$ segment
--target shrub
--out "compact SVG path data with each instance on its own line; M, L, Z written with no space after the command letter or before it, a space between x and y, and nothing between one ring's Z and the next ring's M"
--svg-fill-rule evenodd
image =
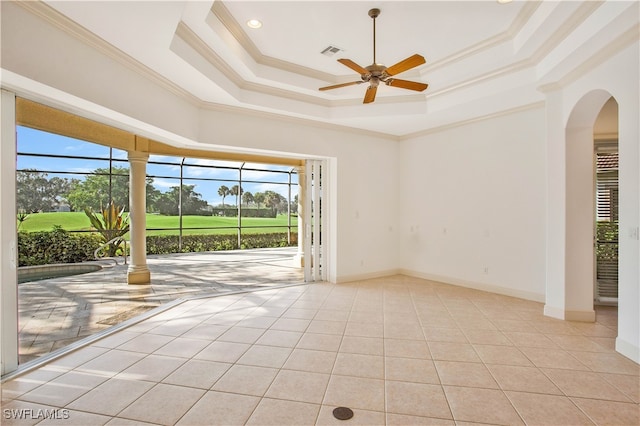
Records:
M32 232L33 233L21 232L18 233L18 260L19 266L29 266L60 263L75 263L92 260L94 259L94 251L101 245L101 239L99 235L92 233L71 233L66 231L59 226L54 226L52 231Z
M237 235L233 234L219 235L215 234L187 235L182 237L182 250L179 250L179 237L174 235L167 235L147 236L147 254L166 254L182 252L185 253L194 252L213 251L232 250L240 248L245 249L256 248L279 247L284 247L289 246L286 233L270 233L268 234L254 234L242 235L241 247L237 246ZM292 234L292 247L297 244L296 234Z

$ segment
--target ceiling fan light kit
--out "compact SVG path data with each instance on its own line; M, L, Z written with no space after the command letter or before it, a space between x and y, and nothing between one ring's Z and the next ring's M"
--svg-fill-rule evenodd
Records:
M318 90L323 91L328 90L365 83L369 83L363 102L364 104L374 102L379 84L381 82L389 86L422 92L428 87L428 84L417 82L393 78L391 77L425 63L425 58L418 54L415 54L389 67L376 63L376 19L380 14L380 9L374 8L369 10L368 14L373 20L373 63L365 68L361 66L349 59L337 59L340 63L355 71L360 74L361 80L323 87Z

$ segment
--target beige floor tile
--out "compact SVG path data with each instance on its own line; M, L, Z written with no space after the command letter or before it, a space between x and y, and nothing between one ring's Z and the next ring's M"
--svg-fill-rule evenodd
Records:
M623 425L636 426L640 424L640 409L637 404L629 403L605 401L593 399L571 398L572 401L598 425L602 425L623 426Z
M348 310L319 309L317 313L313 319L317 320L330 321L339 321L344 322L348 320L350 315L350 311Z
M427 341L440 342L463 343L468 343L468 340L464 333L460 329L454 328L426 327L423 330Z
M591 339L584 336L576 335L552 335L548 335L548 337L561 348L567 350L575 351L598 352L609 352L607 348L602 346Z
M146 333L154 334L170 336L176 337L181 335L198 325L203 321L197 320L188 319L184 320L174 319L151 329Z
M497 365L486 365L499 385L502 390L507 390L536 393L543 393L555 395L562 395L562 393L538 368L532 367Z
M202 360L192 359L187 361L181 366L163 380L164 383L189 387L209 389L233 364Z
M635 375L640 375L640 366L622 355L615 353L605 353L583 352L571 351L570 353L584 364L594 371L606 373L611 373Z
M431 359L431 354L425 341L396 339L385 338L384 341L385 356L400 357L423 359Z
M273 399L263 398L247 422L246 425L272 425L276 426L293 425L309 425L314 424L317 418L320 406L313 404L300 402L277 400Z
M242 320L237 323L238 326L243 327L264 329L268 329L278 319L274 317L262 316L256 316L254 317L249 317Z
M322 401L326 390L330 375L326 374L289 370L281 370L276 377L265 395L268 398L283 399L293 401L306 402L320 404Z
M354 414L352 418L346 421L337 419L333 414L333 410L338 407L323 405L320 410L316 424L318 426L358 425L377 426L385 426L385 417L384 413L380 412L357 409L352 410Z
M115 376L117 378L128 380L144 380L148 381L159 382L174 371L187 360L183 358L170 357L152 354L144 358Z
M264 331L263 329L234 326L225 332L217 338L218 341L253 344L263 335Z
M529 360L517 347L509 346L481 345L475 344L473 346L476 352L485 364L498 364L505 365L528 366L534 366Z
M181 337L186 338L203 339L209 341L217 339L221 335L228 330L229 326L224 325L204 324L193 327L193 328L181 335Z
M456 424L453 420L423 417L391 413L386 413L386 425L391 426L421 426L425 425L444 426L455 426Z
M533 333L537 332L537 330L530 321L523 320L519 319L491 319L492 323L496 326L498 330L505 332L526 332Z
M246 351L250 346L249 344L226 342L221 342L215 341L194 356L194 359L232 363L238 360Z
M252 345L237 362L237 364L258 366L276 368L280 368L282 367L292 351L291 348L271 346Z
M589 368L566 351L559 349L550 349L540 348L522 347L521 350L538 368L557 368L575 370L588 371Z
M565 395L573 397L590 398L604 400L627 402L633 402L609 383L597 373L589 372L582 372L578 374L574 371L570 370L552 369L542 369L543 372L563 391ZM640 387L640 380L638 383Z
M316 315L318 311L317 309L311 309L289 308L282 314L282 318L287 318L304 319L309 320L313 319Z
M38 425L59 425L64 421L64 425L75 426L93 426L91 425L101 426L111 420L111 417L103 415L65 409L64 411L58 413L57 417L50 417L38 423Z
M404 324L400 322L394 323L390 323L385 320L384 327L384 334L385 338L396 339L416 340L423 341L424 339L424 333L421 327L417 321L415 325Z
M263 396L269 387L278 372L277 369L261 367L238 365L234 365L215 383L211 390L243 394L257 396Z
M215 426L240 425L245 424L260 400L258 397L210 391L205 394L179 421L176 425L193 426L199 425L206 426Z
M2 394L2 402L8 401L17 398L21 395L32 390L61 375L69 371L66 367L59 367L48 365L47 365L28 373L26 373L15 378L0 385L0 391Z
M2 404L2 426L28 426L33 425L43 420L37 416L38 410L46 410L46 412L53 413L54 415L65 416L67 412L60 408L47 405L18 400L15 400Z
M378 307L375 305L367 306L369 305L360 305L358 306L354 306L354 308L350 314L349 321L353 322L357 322L374 324L378 324L382 325L384 321L384 317L380 307Z
M162 355L174 357L188 358L192 357L206 347L211 342L201 339L195 339L180 337L178 337L160 348L153 353L156 355Z
M92 346L90 346L77 351L72 352L47 364L49 367L66 368L71 369L79 366L109 351L110 349Z
M157 385L142 396L122 411L119 415L120 417L160 424L174 424L205 394L204 390L171 385L161 383Z
M431 356L434 360L459 361L470 362L481 362L481 360L478 356L472 345L467 343L432 342L429 342L429 348Z
M315 319L308 325L307 332L311 333L328 334L343 335L346 327L346 321L336 321L316 320Z
M447 419L452 418L442 387L438 385L392 381L387 380L386 383L386 411L391 413Z
M502 333L513 342L513 344L519 347L548 348L555 349L559 346L556 344L546 336L541 333L532 332L510 331L506 331Z
M500 345L507 346L511 346L512 342L500 331L496 330L478 329L465 329L464 333L467 337L469 342L473 344Z
M524 424L517 412L502 391L496 390L461 387L445 386L444 389L456 423L460 421L487 424L516 425Z
M339 335L316 334L307 332L300 339L296 348L337 352L340 346L343 336Z
M439 384L440 381L433 361L420 359L410 358L385 357L385 376L386 380L435 384Z
M296 345L302 336L304 333L299 332L276 330L268 330L255 342L259 345L274 346L294 348Z
M382 356L384 353L384 340L381 338L354 336L344 336L339 350L340 352L357 354L376 355Z
M129 340L116 348L119 350L137 352L148 354L152 353L175 338L170 336L151 334L147 334L142 334Z
M93 343L93 347L94 346L112 349L140 335L140 332L135 332L127 330L123 330L118 332L101 339Z
M507 391L506 394L509 399L527 425L593 425L589 418L572 403L570 399L564 396L515 392Z
M624 393L629 398L636 403L640 403L640 379L638 376L630 375L626 375L606 373L599 373L604 378L611 384Z
M475 363L451 361L435 361L435 365L442 384L445 385L498 389L498 385L489 371L486 366L480 363Z
M312 321L308 319L286 318L279 318L269 329L277 330L303 332L305 331L311 322Z
M385 407L385 380L340 376L332 375L329 381L323 404L333 406L344 406L353 409L359 409L377 411L383 412Z
M283 367L284 369L322 373L331 373L334 365L337 354L334 352L303 349L294 349L287 360Z
M338 353L332 374L347 376L382 379L384 378L384 357L380 356L358 354Z
M384 337L384 328L382 323L372 323L349 321L347 324L345 331L345 336L354 336L369 337L380 338Z
M106 415L114 416L154 386L153 383L131 379L126 380L117 378L113 378L101 384L68 405L67 408Z
M20 396L21 400L59 407L63 407L69 403L105 381L108 378L101 374L86 373L75 371L71 371L55 378L52 380Z

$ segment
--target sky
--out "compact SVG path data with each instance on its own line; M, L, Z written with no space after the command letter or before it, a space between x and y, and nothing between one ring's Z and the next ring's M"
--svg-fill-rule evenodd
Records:
M93 172L96 168L109 168L109 161L89 158L57 158L28 156L19 154L44 154L74 157L99 157L109 159L109 147L20 126L17 127L17 169L35 169L48 172L48 179L56 176L83 180L86 176L81 173ZM184 161L183 177L185 185L195 185L195 192L200 193L202 198L211 205L216 206L222 203L222 198L218 194L218 190L222 184L230 188L238 183L240 162L219 161L206 159L189 158ZM274 173L270 171L290 171L291 167L250 163L246 163L242 173L242 189L254 193L269 190L276 192L287 198L289 173ZM181 157L151 155L147 167L147 175L153 176L153 186L164 193L174 186L179 186ZM123 150L113 149L114 161L114 166L128 167L127 152ZM297 175L292 174L291 199L297 194ZM224 201L225 205L235 204L235 197L227 196ZM223 167L219 168L201 167L213 165ZM60 171L71 172L65 174L55 173ZM154 164L154 162L170 163L172 164ZM213 181L206 179L218 179Z

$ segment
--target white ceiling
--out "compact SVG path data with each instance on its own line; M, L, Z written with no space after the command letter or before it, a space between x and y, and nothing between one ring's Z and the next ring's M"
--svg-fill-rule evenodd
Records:
M601 6L601 2L579 1L549 2L517 1L500 5L496 0L478 1L218 1L162 1L46 2L53 8L124 54L127 59L141 64L189 99L205 107L230 106L257 110L400 137L466 119L471 119L541 102L545 97L537 88L543 83L549 83L570 55L560 56L558 50L573 32L590 25L589 18L596 10L612 22L625 9ZM363 66L371 65L373 57L372 20L367 13L373 6L382 9L377 22L377 62L389 66L415 53L423 55L428 62L397 77L430 84L424 93L381 85L375 104L362 105L365 84L321 92L319 87L360 79L355 72L337 62L337 58L348 58ZM330 44L345 49L332 58L319 53ZM250 29L244 23L253 17L263 22L262 29Z

